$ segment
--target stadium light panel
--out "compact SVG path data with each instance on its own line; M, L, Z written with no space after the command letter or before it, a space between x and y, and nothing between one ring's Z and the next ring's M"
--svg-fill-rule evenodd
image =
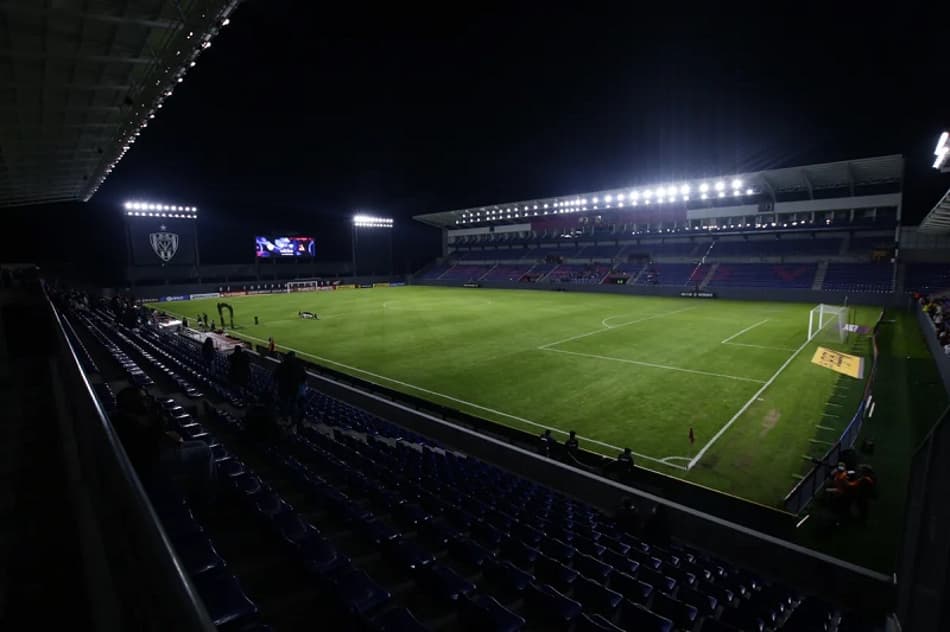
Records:
M605 196L604 201L607 203L609 203L613 201L613 196L608 194L608 195Z
M944 131L940 136L934 151L936 158L933 164L933 169L943 169L946 165L950 156L950 132Z
M746 188L746 195L753 195L754 192L752 188L748 188L747 190Z
M742 185L742 181L739 179L734 179L731 184L733 189L740 189Z
M668 186L666 190L666 195L670 197L674 196L676 193L676 187L674 186Z
M393 228L393 220L390 218L386 218L364 214L355 214L352 219L354 226L358 228Z
M651 189L648 189L644 190L643 195L644 199L648 200L652 197L653 193Z
M688 184L684 184L680 186L680 192L682 195L686 195L690 193L690 187Z
M708 192L709 188L709 184L704 182L700 186L700 193L704 193Z

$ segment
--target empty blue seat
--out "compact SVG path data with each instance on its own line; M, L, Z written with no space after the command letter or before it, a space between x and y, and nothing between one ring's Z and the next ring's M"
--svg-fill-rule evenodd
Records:
M621 554L608 549L603 554L602 561L609 564L618 571L631 575L636 575L640 565L639 562L632 560Z
M565 589L573 583L577 578L579 573L575 570L544 554L539 554L534 566L535 573L540 581Z
M540 549L543 553L564 563L568 563L575 556L575 548L555 538L547 539L543 542Z
M605 582L613 570L611 566L585 554L578 554L574 556L573 567L585 576L596 580L601 583Z
M396 608L383 613L375 622L375 630L378 632L427 632L429 629L417 620L410 610L406 608Z
M212 621L216 626L235 625L239 622L247 621L258 614L258 608L246 595L235 577L227 573L205 573L194 578L193 582L198 593L201 597Z
M640 632L671 632L675 626L670 619L661 616L652 612L643 606L629 601L624 601L619 623L623 628Z
M575 632L624 632L623 628L618 627L599 614L594 614L582 613L578 619L575 628Z
M527 587L525 595L525 603L532 619L559 626L564 626L578 617L584 607L578 601L568 598L551 585L547 584L532 584Z
M502 556L512 561L521 566L531 566L539 555L539 551L512 537L503 540L501 547Z
M509 561L499 561L495 560L485 564L484 573L488 579L502 586L506 591L513 592L522 592L535 578L531 574L519 568Z
M451 601L457 601L461 596L470 594L475 592L477 586L463 577L449 567L441 564L432 564L423 575L428 586L438 594Z
M371 513L368 518L355 517L350 521L355 522L356 530L371 542L377 545L381 545L395 540L402 536L400 532L394 529L387 524L377 519Z
M584 576L579 576L573 584L574 589L573 596L584 605L584 610L588 612L596 612L610 617L623 600L623 594L609 589L597 582Z
M328 541L319 537L309 539L301 545L300 555L306 569L310 572L320 576L326 576L348 565L350 560Z
M610 582L610 587L614 590L623 594L626 598L638 603L645 605L649 602L654 590L652 585L637 579L625 573L616 572L611 575Z
M711 615L715 613L718 605L718 600L714 595L706 593L691 587L681 586L677 593L677 598L684 602L696 607L699 615Z
M318 529L305 521L297 514L293 512L286 512L276 515L273 521L273 524L278 533L284 541L294 549L298 549L305 543L311 539L320 535L320 533Z
M486 561L494 558L494 553L477 543L468 538L463 538L449 543L449 552L454 558L474 566L479 567L483 565Z
M682 601L661 593L654 594L651 610L660 615L671 619L678 627L690 629L695 621L697 616L697 608Z
M218 475L226 477L234 477L239 476L245 472L245 467L243 463L237 460L230 460L224 462L218 466Z
M710 618L705 618L702 624L701 632L743 632L741 629L723 622Z
M374 581L364 572L360 570L354 569L340 575L334 582L334 592L342 607L349 613L364 614L389 601L391 595Z
M225 567L225 562L217 552L208 538L201 534L197 534L175 541L175 549L187 572L193 576L210 571Z
M293 508L275 493L265 493L257 497L255 507L259 515L271 521L279 514L293 511Z
M657 591L669 593L673 592L676 586L676 581L653 569L641 565L638 572L638 578L652 585Z
M435 560L435 556L429 551L420 546L414 542L403 539L398 539L388 543L385 548L387 556L395 562L407 570L414 571L431 565Z
M521 617L507 609L490 596L478 593L469 596L465 596L460 599L460 622L464 628L473 632L516 632L522 629L526 621Z

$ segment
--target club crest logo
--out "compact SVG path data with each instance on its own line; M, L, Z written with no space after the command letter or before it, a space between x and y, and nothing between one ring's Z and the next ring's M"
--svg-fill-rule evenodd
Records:
M169 262L175 255L178 249L179 241L179 235L175 233L167 232L164 225L160 227L161 232L149 233L149 239L150 245L157 256L164 262Z

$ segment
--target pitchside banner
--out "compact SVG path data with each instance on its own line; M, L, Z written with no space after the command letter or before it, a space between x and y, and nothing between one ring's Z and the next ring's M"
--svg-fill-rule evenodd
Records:
M170 218L135 217L128 220L128 227L133 265L193 265L195 261L194 220L185 220Z

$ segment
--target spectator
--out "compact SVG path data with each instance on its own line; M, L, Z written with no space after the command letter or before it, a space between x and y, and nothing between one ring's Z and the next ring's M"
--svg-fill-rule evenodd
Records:
M554 441L550 429L545 429L539 436L539 451L543 456L550 457L551 453L552 445Z
M210 336L206 337L202 345L201 353L203 361L210 366L212 363L215 354L214 343Z
M298 420L298 408L305 386L306 375L305 370L293 351L289 351L280 365L274 372L274 378L277 384L278 400L281 410L281 415L288 418L292 428Z
M569 436L566 440L564 445L568 455L574 458L576 458L579 447L579 442L576 436L576 431L572 430L569 432Z
M229 376L232 383L238 389L242 396L246 396L251 374L249 355L238 344L235 348L230 358Z
M268 351L270 354L274 354L276 346L273 337L269 337L268 340Z
M619 472L623 474L628 474L632 472L634 467L634 459L631 450L628 446L623 452L618 455L617 462Z

